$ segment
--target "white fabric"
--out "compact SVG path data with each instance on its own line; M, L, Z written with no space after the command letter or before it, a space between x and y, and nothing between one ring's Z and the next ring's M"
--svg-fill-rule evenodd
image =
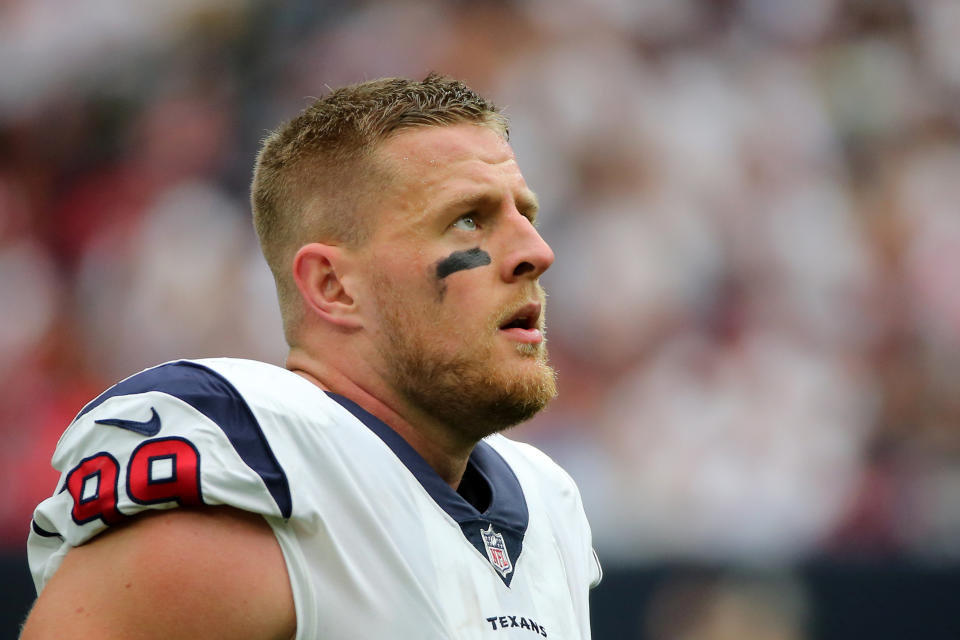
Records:
M177 503L137 504L127 494L127 467L134 449L146 440L176 437L190 441L199 453L202 498L205 505L224 504L263 515L274 530L285 557L295 601L299 639L378 638L589 638L588 590L600 580L600 568L592 551L590 532L575 484L564 471L538 450L497 435L485 440L511 468L522 490L529 516L520 556L512 559L512 582L507 586L486 556L467 540L458 522L441 507L384 440L322 390L289 371L263 363L230 359L184 361L220 374L244 398L289 486L291 511L288 519L262 476L249 466L221 426L193 405L169 393L153 390L110 397L80 415L62 436L53 459L63 486L69 472L85 459L106 452L118 461L118 510L127 517L147 508L173 508ZM79 525L70 514L75 502L69 491L59 491L37 507L28 543L30 567L39 593L71 547L82 544L109 526L100 518ZM163 424L155 437L95 421L123 419L147 421L153 408ZM150 463L156 474L172 464L161 458Z

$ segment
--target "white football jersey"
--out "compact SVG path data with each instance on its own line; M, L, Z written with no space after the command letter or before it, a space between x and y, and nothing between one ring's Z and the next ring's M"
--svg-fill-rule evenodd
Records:
M36 507L28 543L29 562L38 593L55 572L68 550L143 510L190 505L227 505L263 515L274 531L284 555L295 601L298 639L396 638L439 639L589 639L588 591L601 577L577 487L568 475L539 450L495 434L476 445L465 478L488 494L489 507L482 513L451 488L395 431L348 399L324 391L290 371L263 363L237 359L176 360L141 372L113 386L86 406L60 438L52 463L62 474L56 493Z

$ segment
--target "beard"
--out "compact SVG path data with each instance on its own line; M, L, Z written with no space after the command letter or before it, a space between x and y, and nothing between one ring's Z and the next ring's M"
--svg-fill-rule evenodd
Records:
M536 345L519 343L515 348L523 360L521 364L496 358L495 350L502 313L488 319L482 336L463 336L463 349L455 353L446 352L426 336L452 329L425 321L422 314L417 317L403 317L411 308L409 303L402 302L388 283L376 289L386 345L381 344L380 353L387 365L387 379L407 401L466 437L477 440L530 419L557 394L555 372L548 364L546 340ZM538 284L539 299L545 298Z

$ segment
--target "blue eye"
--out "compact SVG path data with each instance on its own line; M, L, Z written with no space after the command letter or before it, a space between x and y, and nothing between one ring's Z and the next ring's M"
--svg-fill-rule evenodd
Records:
M475 219L472 215L464 215L459 218L453 223L452 227L463 230L473 231L478 229L478 225Z

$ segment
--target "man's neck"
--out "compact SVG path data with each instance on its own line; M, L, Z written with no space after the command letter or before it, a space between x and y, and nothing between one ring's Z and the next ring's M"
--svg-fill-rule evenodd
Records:
M322 389L348 398L382 421L399 434L438 474L450 487L457 489L463 477L470 455L477 441L466 441L446 425L404 403L385 385L372 384L363 386L328 362L321 362L299 349L293 348L287 358L286 368L311 382Z

